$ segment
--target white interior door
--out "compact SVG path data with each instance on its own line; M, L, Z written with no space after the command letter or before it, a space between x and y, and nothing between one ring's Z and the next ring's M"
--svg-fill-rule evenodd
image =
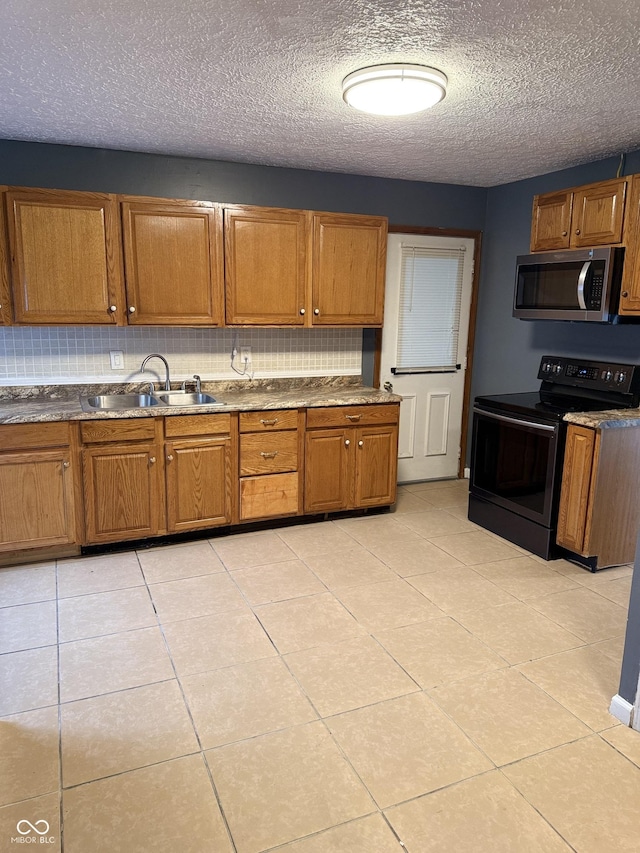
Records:
M400 483L457 477L460 453L463 397L474 260L474 239L401 234L390 234L388 240L385 309L381 359L381 384L391 382L394 393L401 395L398 477Z

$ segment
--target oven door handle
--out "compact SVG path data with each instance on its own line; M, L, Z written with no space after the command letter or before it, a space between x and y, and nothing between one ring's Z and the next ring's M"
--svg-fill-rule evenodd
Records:
M586 261L583 266L579 275L577 286L577 296L579 307L583 310L587 310L584 293L586 277L592 261Z
M528 421L516 418L509 417L484 410L477 407L474 407L472 412L501 421L545 431L555 432L557 427L540 423Z

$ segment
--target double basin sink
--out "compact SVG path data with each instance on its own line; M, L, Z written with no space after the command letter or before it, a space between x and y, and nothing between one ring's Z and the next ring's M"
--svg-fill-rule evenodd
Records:
M151 394L146 393L136 394L113 394L81 397L80 401L83 411L87 412L104 411L118 411L158 406L163 407L219 406L226 405L209 394L201 392L191 393L180 391Z

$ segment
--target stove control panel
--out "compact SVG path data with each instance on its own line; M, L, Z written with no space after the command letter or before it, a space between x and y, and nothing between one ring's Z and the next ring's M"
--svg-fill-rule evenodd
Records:
M542 356L537 378L550 383L578 388L590 388L597 391L613 390L626 393L635 393L640 392L640 366L634 365L583 360L554 356Z

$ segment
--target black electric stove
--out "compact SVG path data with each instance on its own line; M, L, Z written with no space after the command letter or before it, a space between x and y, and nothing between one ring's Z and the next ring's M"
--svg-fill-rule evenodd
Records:
M568 412L588 412L639 407L640 403L640 366L625 364L590 361L554 356L543 356L537 376L542 382L538 391L476 397L474 404L469 519L547 560L560 554L555 542L562 467L567 424L562 420Z

